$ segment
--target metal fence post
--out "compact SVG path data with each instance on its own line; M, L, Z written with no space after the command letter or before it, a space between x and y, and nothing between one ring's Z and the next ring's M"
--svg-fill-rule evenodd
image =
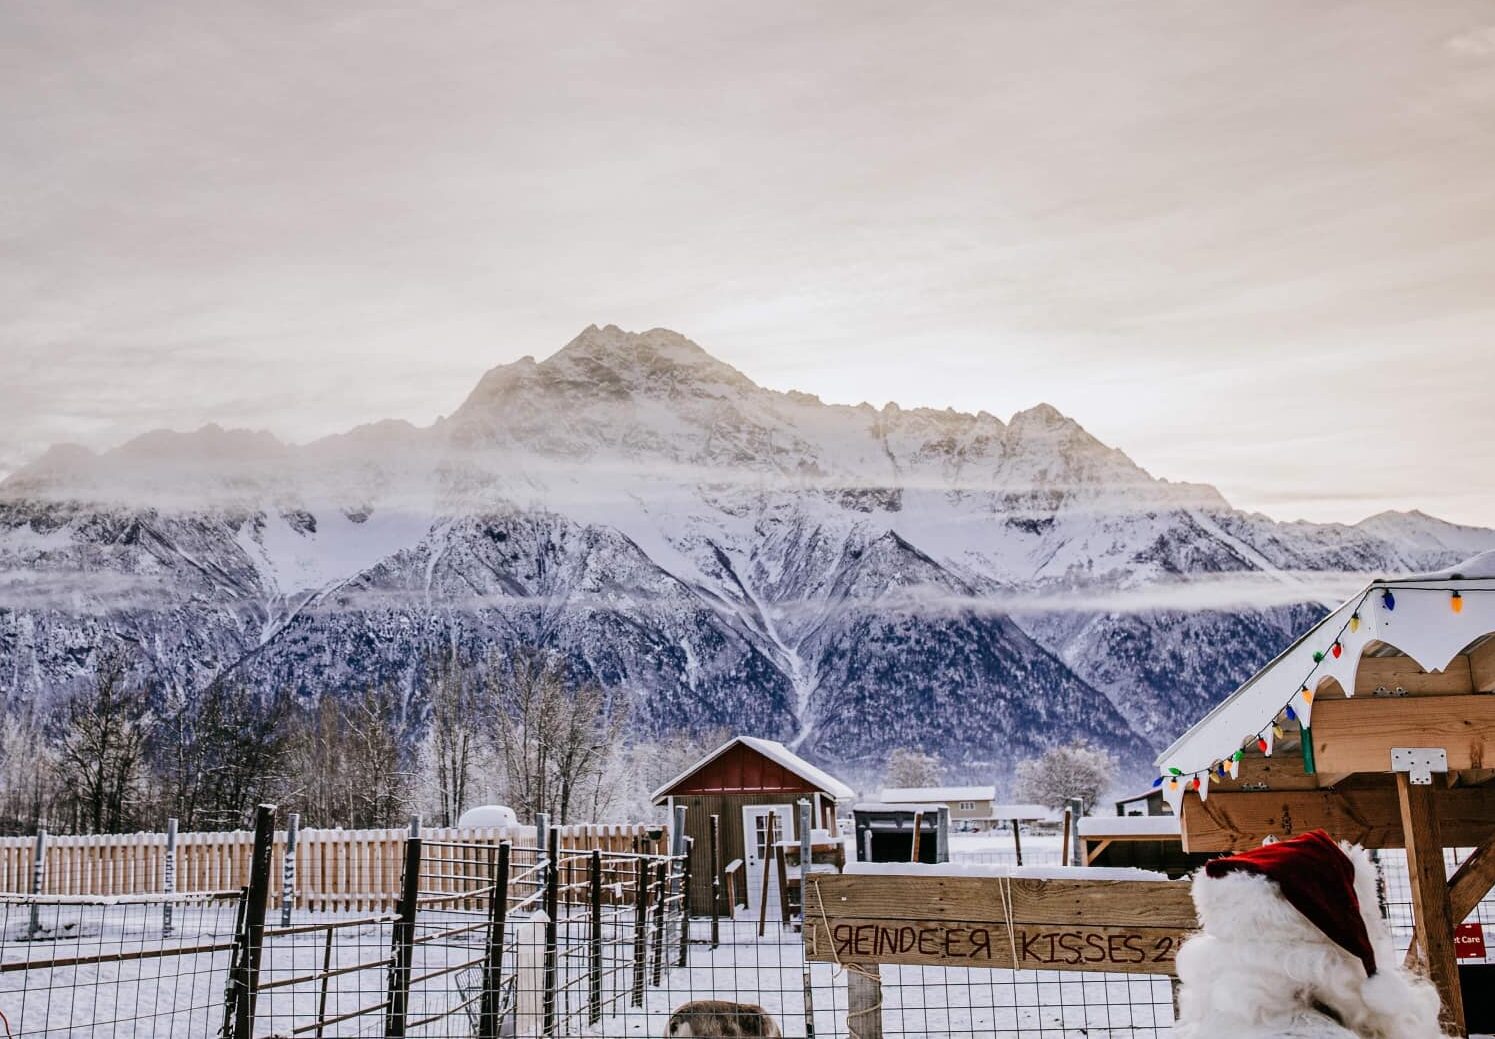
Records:
M422 841L417 835L406 840L404 868L396 922L394 923L391 962L388 978L388 989L385 1033L386 1039L402 1039L406 1034L417 909L419 894L419 876L422 857ZM412 830L418 834L418 822L412 821Z
M647 916L649 900L649 872L645 857L641 855L634 858L636 889L633 952L633 971L631 999L632 1006L642 1006L645 986L647 946Z
M296 875L296 857L299 829L299 813L291 813L288 817L288 824L282 871L281 912L280 916L282 928L290 926L295 893Z
M47 832L45 828L39 828L36 835L32 868L32 894L40 896L45 883L46 863ZM30 910L28 925L28 939L34 939L40 930L39 903L33 900Z
M813 826L812 805L808 799L801 798L798 803L800 842L799 912L801 932L806 927L808 898L813 852ZM811 964L807 959L802 967L802 981L807 1039L814 1039L814 1012Z
M602 904L602 860L600 850L594 848L591 853L590 868L591 873L590 882L589 987L589 1020L593 1025L600 1021L602 1014L603 951Z
M1084 802L1079 798L1071 798L1067 803L1067 812L1072 821L1070 852L1071 856L1069 864L1077 866L1084 865L1084 847L1082 838L1080 834L1080 826L1084 813Z
M163 866L163 889L165 894L170 895L174 893L176 888L176 849L178 829L178 819L170 817L167 821L165 852ZM163 937L170 937L173 927L173 902L169 898L162 904L162 929Z
M722 888L720 853L720 816L713 814L710 822L709 845L709 862L711 874L711 943L713 950L720 945L720 927Z
M511 848L510 842L504 841L499 845L497 865L494 873L489 918L489 930L484 973L484 987L480 1015L479 1039L499 1039L502 1026L500 1010L502 986L502 962L505 939Z
M263 952L265 919L272 867L275 805L261 804L257 808L249 878L242 899L229 984L229 1004L226 1015L227 1031L235 1039L252 1039L259 982L259 972Z
M546 878L545 910L548 919L545 926L543 1028L544 1035L551 1036L555 1034L557 1015L559 885L559 827L552 827L548 833L547 848L548 867Z
M658 863L657 872L658 896L655 906L652 977L652 984L657 987L661 984L664 958L664 942L665 916L668 891L668 859L663 859Z
M677 967L685 967L688 962L690 915L689 903L694 839L687 837L685 841L684 855L679 861L681 870L679 915L680 927L680 943Z

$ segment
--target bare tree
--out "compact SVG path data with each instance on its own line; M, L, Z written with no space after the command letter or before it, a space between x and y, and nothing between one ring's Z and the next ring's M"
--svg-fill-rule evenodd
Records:
M0 833L32 833L65 799L55 762L55 752L40 722L29 708L0 715Z
M1101 796L1115 781L1118 763L1111 753L1086 741L1081 741L1070 745L1051 748L1038 759L1021 762L1016 768L1014 794L1019 800L1061 809L1069 799L1080 798L1088 815L1098 803Z
M484 710L480 688L474 676L461 668L454 659L448 658L436 667L430 686L430 718L424 746L425 765L436 785L436 805L442 825L454 825L466 807L478 755L480 734L484 726Z
M288 745L292 785L286 800L309 825L363 828L394 825L409 808L413 774L405 741L406 719L403 700L393 686L367 688L348 698L325 696L294 725L296 730Z
M152 761L161 793L163 814L175 815L187 829L238 828L249 824L255 803L276 798L284 780L288 701L280 696L267 701L246 684L220 679L194 695L179 692L167 699Z
M889 787L906 788L931 787L938 784L943 774L943 766L938 757L919 749L897 748L889 756L885 783Z
M613 747L621 737L626 715L611 703L605 691L595 683L571 684L562 660L557 655L536 651L516 654L506 665L500 661L488 669L487 682L495 713L494 748L503 771L510 804L523 819L533 819L536 812L548 812L557 823L567 823L588 787L595 791Z
M70 795L74 828L92 833L119 832L132 822L143 777L144 749L152 724L147 688L130 680L126 656L113 652L99 654L93 687L76 692L64 701L56 721L55 767L59 779Z

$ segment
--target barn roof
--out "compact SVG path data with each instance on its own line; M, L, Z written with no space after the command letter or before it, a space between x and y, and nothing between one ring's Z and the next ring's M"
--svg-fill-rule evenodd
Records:
M1276 719L1286 711L1307 726L1320 684L1333 679L1346 696L1353 696L1362 657L1407 656L1428 673L1445 669L1459 653L1490 638L1495 631L1495 553L1485 552L1450 570L1374 581L1326 616L1188 730L1157 759L1167 798L1176 805L1185 784L1173 780L1198 776L1206 784L1212 771L1230 766L1232 756L1244 746L1265 742L1270 750Z
M743 748L761 757L797 777L811 787L839 801L849 801L855 799L855 792L848 786L792 752L780 742L755 737L739 736L728 741L653 792L650 799L657 804L688 780L736 748Z

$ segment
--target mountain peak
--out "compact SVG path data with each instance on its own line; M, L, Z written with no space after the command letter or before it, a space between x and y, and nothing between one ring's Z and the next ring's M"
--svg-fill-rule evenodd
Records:
M452 418L463 419L508 405L536 390L575 398L579 405L646 397L711 396L757 391L757 384L686 337L669 329L656 328L636 334L611 324L601 327L592 323L560 350L538 363L530 356L489 370Z
M594 324L587 327L562 349L540 364L540 369L562 375L579 375L621 379L631 390L645 390L661 381L676 382L684 375L694 382L756 390L756 384L736 369L719 360L693 341L669 328L654 328L640 333L630 332L610 324L600 328Z

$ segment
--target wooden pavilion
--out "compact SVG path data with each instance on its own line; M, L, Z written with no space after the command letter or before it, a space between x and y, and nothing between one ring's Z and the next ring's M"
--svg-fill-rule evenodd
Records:
M1159 756L1161 792L1179 817L1184 852L1232 852L1256 846L1269 836L1284 837L1318 827L1369 848L1405 848L1416 936L1408 956L1423 966L1442 997L1445 1026L1455 1035L1467 1035L1453 932L1495 884L1495 570L1495 553L1490 551L1451 571L1374 582L1324 618ZM1446 874L1444 848L1475 848L1450 879Z

